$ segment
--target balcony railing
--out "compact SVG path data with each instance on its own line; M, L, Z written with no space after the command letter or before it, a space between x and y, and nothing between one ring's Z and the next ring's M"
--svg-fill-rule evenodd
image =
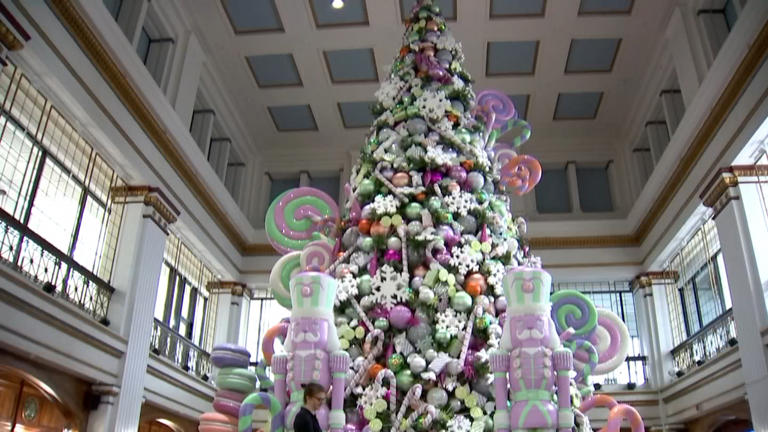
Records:
M683 374L696 367L715 357L728 348L737 344L736 332L732 309L729 309L683 342L674 348L672 352L678 374Z
M646 370L647 357L643 356L628 356L625 361L624 365L620 366L615 370L605 375L597 376L593 377L593 382L603 385L620 384L635 385L635 386L645 384L647 379Z
M169 360L182 370L195 376L202 380L207 382L211 375L211 369L210 354L160 321L156 319L154 321L150 348L152 353Z
M70 256L64 253L2 209L0 209L0 259L3 263L24 274L48 293L62 298L75 305L103 324L110 325L107 317L109 305L114 288L89 270L78 263Z

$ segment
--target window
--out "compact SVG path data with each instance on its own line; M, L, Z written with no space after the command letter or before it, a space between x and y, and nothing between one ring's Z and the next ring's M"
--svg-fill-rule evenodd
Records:
M152 40L148 33L146 29L142 27L139 37L136 50L138 55L142 62L146 64L149 52L150 45Z
M701 9L697 10L697 16L705 41L708 45L711 57L710 64L715 58L730 32L734 27L738 18L739 11L734 0L727 0L720 3L721 8Z
M170 37L164 36L165 32L160 24L156 14L154 13L152 4L150 4L150 8L147 13L147 18L141 28L136 47L137 54L146 67L150 74L161 89L165 89L168 67L170 64L174 43L174 39Z
M678 281L667 286L667 298L674 344L678 345L731 308L731 299L726 277L724 262L720 250L719 240L714 222L710 220L700 227L682 249L667 262L666 269L678 272Z
M284 318L290 317L290 311L277 303L277 301L269 297L262 297L251 300L247 326L246 347L258 360L263 360L263 354L261 348L263 338L268 329L277 324ZM275 352L281 352L281 344L277 340L275 343Z
M340 175L336 174L338 175L332 176L311 176L310 183L311 187L318 189L324 192L330 196L337 203L339 199Z
M639 336L634 299L629 281L598 281L594 282L553 282L553 291L558 291L566 289L571 289L579 291L587 296L592 300L596 307L610 310L622 319L627 326L631 340L630 347L625 365L608 374L593 377L593 382L604 384L625 384L630 382L640 385L644 384L646 380L645 369L645 363L646 359L642 352L641 343Z
M107 285L111 279L123 206L111 202L110 189L124 183L108 164L50 102L32 84L20 69L9 64L0 73L0 209L3 230L0 251L3 259L20 267L39 280L55 284L57 291L69 300L94 313L90 288L84 281L99 279ZM41 237L54 248L84 268L80 269L44 252L49 246L35 243L34 235ZM13 232L10 225L21 224L34 233L29 235Z
M270 176L271 180L269 202L266 204L269 205L278 196L284 192L290 189L299 187L299 177L291 178L273 178Z
M122 5L122 0L103 0L104 5L115 20L117 20L119 15L120 10Z
M580 207L583 212L608 212L613 211L613 207L609 182L608 169L607 165L604 167L577 167L576 171L579 195Z
M214 279L213 274L194 253L175 236L171 233L166 241L164 259L158 284L158 290L154 315L156 319L206 351L210 352L213 342L213 328L215 313L215 304L212 304L207 287L208 283Z
M571 206L570 197L566 166L556 169L543 169L540 182L534 189L535 194L537 211L542 214L551 213L567 213L571 212Z

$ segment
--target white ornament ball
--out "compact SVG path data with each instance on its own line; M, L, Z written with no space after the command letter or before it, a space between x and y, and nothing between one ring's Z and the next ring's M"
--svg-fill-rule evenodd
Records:
M445 406L448 402L448 396L447 392L443 389L438 387L434 387L428 391L427 396L427 401L429 404L439 408Z

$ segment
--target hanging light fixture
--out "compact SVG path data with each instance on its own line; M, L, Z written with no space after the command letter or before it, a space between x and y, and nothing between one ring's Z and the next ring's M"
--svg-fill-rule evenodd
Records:
M339 9L343 7L344 5L344 4L343 0L333 0L331 4L332 7L336 9Z

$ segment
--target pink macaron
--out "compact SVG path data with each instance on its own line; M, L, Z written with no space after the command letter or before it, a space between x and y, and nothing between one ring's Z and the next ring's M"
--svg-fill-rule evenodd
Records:
M219 390L216 394L213 403L213 407L217 412L238 418L241 404L246 395L238 392L226 390Z
M216 412L209 412L201 415L199 418L200 423L198 429L199 432L238 432L238 422L237 418Z

